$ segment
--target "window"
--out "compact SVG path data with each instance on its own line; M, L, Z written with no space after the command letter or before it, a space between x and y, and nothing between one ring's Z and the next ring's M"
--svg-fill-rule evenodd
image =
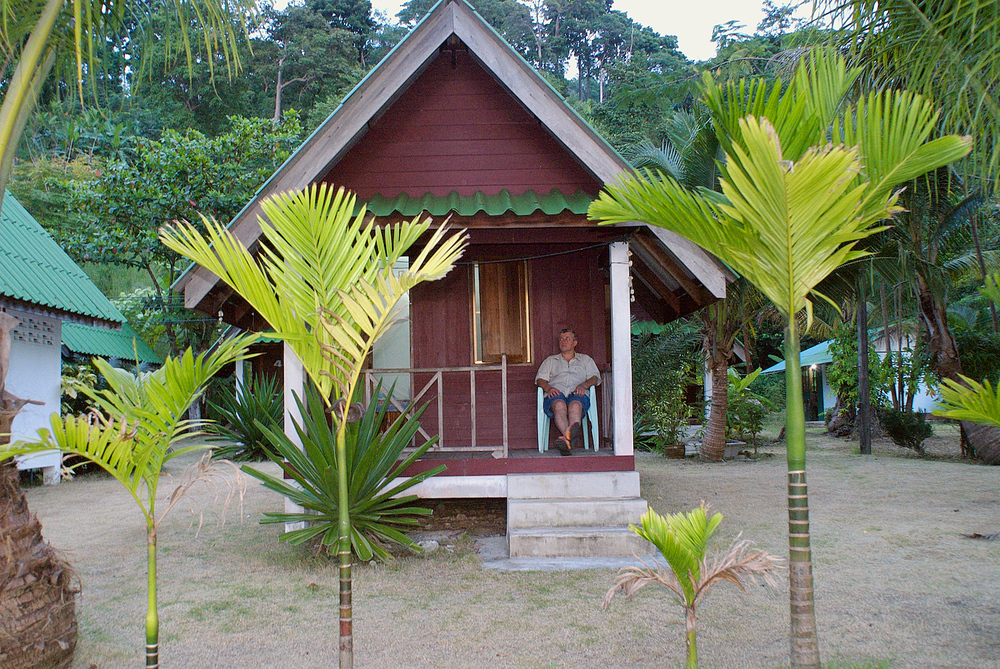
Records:
M475 357L476 363L500 363L502 354L506 354L508 363L530 363L530 338L528 292L528 274L526 261L473 263L473 330Z

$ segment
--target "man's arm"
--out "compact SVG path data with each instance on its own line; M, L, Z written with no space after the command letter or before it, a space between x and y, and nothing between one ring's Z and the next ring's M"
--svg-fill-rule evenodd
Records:
M578 395L586 395L590 387L597 385L599 382L599 378L595 376L591 376L575 388L574 393Z
M548 359L546 359L541 365L536 375L535 381L536 385L541 388L547 397L552 397L561 393L559 390L551 386L548 382L548 378L550 374Z

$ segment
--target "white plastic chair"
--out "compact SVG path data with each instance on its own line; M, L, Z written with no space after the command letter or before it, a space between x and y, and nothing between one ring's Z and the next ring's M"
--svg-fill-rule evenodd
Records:
M596 394L596 387L592 386L589 389L590 407L587 413L581 417L581 427L583 428L584 450L589 449L591 443L595 452L599 449L600 444L598 422L598 414ZM540 386L537 390L537 409L538 443L539 453L547 452L549 445L550 419L543 410L543 403L545 395Z

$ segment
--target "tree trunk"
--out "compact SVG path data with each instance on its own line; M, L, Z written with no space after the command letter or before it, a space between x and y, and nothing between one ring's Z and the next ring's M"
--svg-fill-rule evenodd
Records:
M859 281L859 291L856 315L858 336L858 419L857 424L859 435L859 446L861 454L871 454L871 412L869 374L869 346L867 300L866 291L866 275L862 275Z
M709 417L704 438L699 449L699 454L702 460L710 462L717 462L722 460L725 451L728 398L728 365L726 360L714 359L711 364L712 386L712 394Z
M814 605L814 596L805 454L805 425L801 378L799 342L795 319L791 315L785 336L786 386L786 439L788 478L787 489L789 544L789 583L791 635L791 665L793 669L819 669L820 661Z
M74 587L72 570L42 538L40 523L30 511L20 485L16 463L11 459L0 463L0 665L6 669L59 668L70 666L77 639L77 627L74 596L79 591ZM9 369L10 333L17 321L13 316L0 312L0 444L8 444L12 421L26 401L15 397L5 390L6 375Z
M947 314L945 305L935 297L924 279L919 274L916 276L918 305L920 315L929 337L928 348L934 362L935 370L939 377L951 379L960 382L960 375L962 370L956 343L947 324Z
M964 431L971 456L989 465L1000 465L1000 429L990 426L963 421L961 424Z

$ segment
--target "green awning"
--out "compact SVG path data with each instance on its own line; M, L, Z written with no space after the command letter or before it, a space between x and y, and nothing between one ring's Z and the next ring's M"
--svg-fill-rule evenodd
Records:
M8 190L5 195L0 213L0 296L112 323L123 323L126 319Z
M135 361L137 355L140 362L162 364L163 360L149 347L127 323L123 324L120 330L114 330L64 321L62 329L62 343L70 350L77 354L107 358L115 358L125 361Z
M800 353L800 363L801 367L809 367L813 365L820 365L832 363L832 356L829 351L830 340L816 345ZM785 361L782 361L765 370L761 374L765 374L777 372L785 370Z
M537 194L531 189L520 195L512 195L505 189L494 195L487 195L479 191L469 196L461 196L454 190L446 196L435 196L429 193L416 198L405 194L387 198L378 193L367 201L367 210L379 218L397 213L408 218L426 212L432 216L443 216L453 212L461 216L471 216L480 212L493 216L502 215L509 212L518 215L528 215L538 211L548 215L554 215L565 211L585 215L594 197L582 190L566 195L555 188L547 194Z

